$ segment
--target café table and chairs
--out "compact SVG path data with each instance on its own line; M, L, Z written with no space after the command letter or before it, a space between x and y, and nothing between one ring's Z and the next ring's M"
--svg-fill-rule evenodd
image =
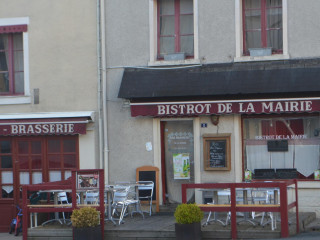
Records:
M236 203L245 205L250 203L251 204L278 204L278 193L279 189L275 188L239 188L236 191ZM249 211L242 213L237 213L237 216L242 216L243 218L237 220L237 224L244 222L248 222L254 226L258 224L264 227L267 224L271 223L271 228L272 230L276 229L276 219L275 215L271 212L265 213L267 212L261 212L261 218L260 222L255 219L258 215L257 213L251 211L251 219ZM219 197L226 196L228 197L228 203L231 204L230 197L230 189L200 189L200 191L207 192L212 192L212 201L206 204L219 204ZM203 226L210 224L210 222L218 222L224 226L229 225L231 217L231 213L229 211L225 220L219 219L217 213L210 211L207 219ZM270 217L268 221L264 221L266 216Z

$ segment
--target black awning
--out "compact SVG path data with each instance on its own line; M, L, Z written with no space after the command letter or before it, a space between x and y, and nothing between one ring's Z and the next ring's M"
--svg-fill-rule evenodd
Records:
M231 64L215 64L178 69L156 69L126 68L123 77L119 92L118 97L132 100L136 99L175 98L191 98L198 97L217 98L228 96L247 97L251 95L255 96L272 94L279 97L290 94L297 95L313 96L320 94L320 59L312 60L291 60L267 62L229 63Z

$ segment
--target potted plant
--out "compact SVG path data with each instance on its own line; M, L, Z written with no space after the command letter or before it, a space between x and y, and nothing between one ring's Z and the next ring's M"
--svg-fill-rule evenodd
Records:
M95 240L102 239L102 236L100 222L100 212L94 208L90 207L86 207L78 209L74 209L72 213L71 218L73 228L73 232L74 240Z
M180 204L176 209L174 214L176 221L175 227L176 239L179 240L196 240L201 239L201 219L202 221L204 215L200 208L195 204Z

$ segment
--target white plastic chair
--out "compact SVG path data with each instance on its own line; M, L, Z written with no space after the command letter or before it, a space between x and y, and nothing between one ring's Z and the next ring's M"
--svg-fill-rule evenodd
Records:
M145 200L148 201L149 209L149 211L142 211L148 213L149 213L150 217L152 214L152 200L153 196L154 182L152 181L140 181L136 183L138 183L139 199L141 201Z

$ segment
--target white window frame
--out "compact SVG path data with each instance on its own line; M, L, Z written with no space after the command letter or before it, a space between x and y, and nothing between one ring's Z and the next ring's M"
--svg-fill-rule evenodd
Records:
M282 14L283 24L282 22L283 30L283 53L281 54L274 54L270 56L257 56L259 57L245 56L243 54L243 34L242 7L242 0L235 0L235 23L236 51L236 56L234 57L234 61L236 62L253 61L280 60L285 59L289 59L290 57L288 51L288 0L282 0Z
M194 13L193 11L194 19L194 58L192 59L188 59L176 61L172 61L158 60L157 57L157 0L149 0L149 25L150 33L149 31L150 47L150 61L148 62L148 66L156 66L175 65L198 64L200 64L199 55L199 51L198 44L199 40L198 35L198 1L200 0L193 0L193 7Z
M24 96L0 96L0 105L15 104L27 104L31 103L30 89L29 74L29 53L28 32L23 32L23 40L24 62ZM29 25L29 17L22 17L18 18L0 18L0 26L20 25L24 25L25 24Z

